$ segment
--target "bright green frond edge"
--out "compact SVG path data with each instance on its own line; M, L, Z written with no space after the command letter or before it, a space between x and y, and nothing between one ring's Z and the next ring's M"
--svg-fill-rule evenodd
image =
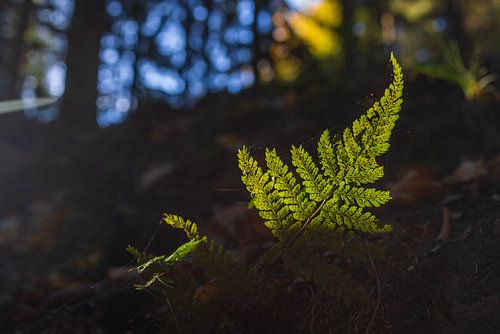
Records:
M215 295L207 300L238 300L242 292L248 291L250 285L256 282L256 277L277 260L281 259L285 269L308 280L322 289L345 298L358 295L351 279L342 269L336 267L320 254L327 250L363 259L363 252L374 252L374 248L366 245L356 235L360 233L384 233L392 230L390 225L381 225L368 209L381 206L391 199L389 192L368 186L384 176L384 167L378 164L377 158L388 151L390 138L401 108L404 83L402 69L392 52L390 58L393 70L391 82L378 101L339 135L332 139L328 130L323 131L317 145L317 156L312 155L301 146L291 146L291 166L287 165L273 149L266 149L265 157L266 169L261 168L245 146L238 151L238 166L242 173L241 179L251 197L251 202L266 225L277 239L275 245L252 267L234 261L224 249L200 234L195 223L176 215L164 214L163 221L174 228L184 230L188 241L169 255L148 256L131 247L127 250L139 260L138 273L150 272L144 285L135 286L139 289L150 288L156 284L172 291L175 283L171 277L171 268L180 261L191 261L204 269L207 276L217 287ZM183 289L193 285L184 280ZM202 304L208 299L202 298Z

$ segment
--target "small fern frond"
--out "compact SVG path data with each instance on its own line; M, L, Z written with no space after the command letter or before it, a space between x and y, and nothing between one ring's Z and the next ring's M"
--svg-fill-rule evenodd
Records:
M206 246L194 255L194 259L197 264L205 270L206 274L209 278L221 281L231 280L238 276L238 277L246 275L250 270L245 263L236 263L230 254L226 252L226 251L222 245L218 245L213 241L209 241Z
M148 268L155 264L161 264L169 266L172 266L181 261L189 254L195 252L197 248L201 243L206 242L206 238L201 239L193 239L183 244L176 249L172 254L168 256L164 255L155 257L137 267L138 272L140 273L144 271Z
M198 240L202 238L198 231L197 225L189 220L176 215L170 214L163 214L163 221L174 228L181 229L185 232L188 239L191 240Z
M258 210L261 217L265 220L265 224L275 235L279 235L281 231L294 222L293 217L290 213L290 208L284 204L277 191L273 190L275 181L270 177L269 173L264 173L255 160L251 157L247 148L244 147L238 151L238 155L239 167L242 172L242 180L252 197L252 202Z
M343 200L349 204L354 204L361 208L370 207L379 207L384 204L388 202L391 198L389 191L384 191L373 188L354 187L349 185L345 183L340 183L338 188L335 193Z
M292 163L295 167L298 174L303 180L303 185L305 190L313 201L320 202L326 198L330 193L332 189L332 186L328 184L319 170L309 153L301 146L298 147L292 146L291 151Z
M358 304L366 302L368 298L366 293L345 271L329 262L326 258L322 257L318 252L310 250L306 245L301 245L301 243L296 243L283 257L283 261L286 269L295 274L304 277L307 281L311 282L325 292L347 303L354 303Z
M341 140L341 144L337 146L336 154L338 158L338 163L342 166L345 171L344 176L346 182L352 182L357 185L371 183L383 176L383 169L376 163L375 158L386 152L390 146L389 141L391 133L399 116L399 112L402 101L403 81L403 77L401 68L393 54L391 52L391 61L393 68L393 75L391 84L385 91L383 96L368 110L366 114L354 121L352 127L345 129Z
M366 162L366 165L360 165L355 168L351 168L346 170L339 178L345 180L345 182L357 185L370 184L378 180L384 176L384 171L383 166L379 166L372 162Z
M329 224L332 223L344 228L361 231L367 233L383 233L392 231L390 225L385 225L383 228L378 225L376 217L372 213L361 210L363 209L355 205L344 204L340 204L338 198L334 197L326 202L322 209L320 216Z
M337 179L337 175L339 172L339 166L337 162L336 155L332 141L330 137L329 131L327 128L322 134L319 140L318 145L318 153L320 160L322 169L326 177L330 178L333 183L335 183Z
M144 284L134 284L134 288L137 290L144 290L152 286L153 284L158 283L162 286L168 288L169 288L173 287L174 281L170 279L164 277L164 273L161 273L157 272L159 273L154 273L150 279Z
M275 149L272 150L266 149L266 160L270 175L273 181L273 186L278 195L282 200L284 205L288 206L290 210L293 214L293 218L298 221L304 221L311 215L315 207L314 203L309 201L309 198L306 192L302 191L300 184L297 184L296 180L289 168L280 158L277 154Z

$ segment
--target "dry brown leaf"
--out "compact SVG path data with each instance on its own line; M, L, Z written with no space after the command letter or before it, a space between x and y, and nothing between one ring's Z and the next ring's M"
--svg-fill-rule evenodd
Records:
M241 247L254 243L263 243L274 239L269 229L265 227L261 219L256 213L255 210L249 210L245 204L239 203L233 205L225 207L217 211L209 223L206 229L207 234L213 239L218 240L230 240L234 241Z
M470 161L472 160L463 160L459 165L452 173L452 174L445 179L446 183L451 184L467 183L469 182L476 181L481 178L488 174L488 169L486 164L484 160Z
M225 133L218 135L216 139L217 143L223 147L224 148L230 151L237 151L237 149L241 147L246 143L248 142L244 137L237 133Z
M397 183L389 185L388 187L391 193L393 200L397 202L413 203L423 199L430 198L440 194L443 190L443 186L433 178L430 169L422 166L418 166L407 171Z
M198 300L199 302L204 303L208 302L216 298L220 293L221 289L219 288L215 279L212 279L201 286L196 290L194 298Z

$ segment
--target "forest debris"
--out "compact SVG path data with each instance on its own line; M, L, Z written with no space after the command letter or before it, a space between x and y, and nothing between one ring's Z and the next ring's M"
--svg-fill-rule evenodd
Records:
M207 226L207 232L212 239L221 240L227 240L229 239L237 242L238 246L241 247L254 243L260 244L273 239L272 233L270 231L262 222L254 210L249 210L245 204L238 203L223 208L217 211Z
M139 187L144 190L144 189L148 188L161 178L171 173L173 169L173 165L170 163L164 163L160 164L154 165L147 170L142 174L139 183Z
M225 133L218 135L216 139L217 143L225 149L231 151L237 151L237 149L241 147L246 143L248 142L244 137L237 133L233 133L231 132L229 133Z
M22 222L23 224L22 216L15 214L11 214L0 218L0 245L9 244L15 244L17 240L22 234Z
M107 277L112 280L129 279L138 279L138 274L136 269L135 271L135 267L127 266L118 266L114 267L108 268Z
M494 228L493 230L495 234L500 234L500 219L497 218L497 219L494 224Z
M466 321L472 319L476 320L486 316L498 314L498 311L500 307L500 298L497 296L491 295L493 296L486 297L474 303L469 304L465 305L458 305L452 308L452 313L455 319L460 319Z
M205 303L210 301L217 297L220 293L221 292L219 286L218 288L217 282L215 279L211 279L203 285L201 286L196 290L194 298L201 302L201 303Z
M157 143L171 140L176 137L182 137L192 126L193 121L191 117L186 116L184 117L178 117L171 119L167 122L161 122L153 127L150 133L150 140Z
M47 252L55 247L60 237L59 232L63 223L72 213L72 209L64 207L54 210L41 219L37 224L37 230L27 241L28 250L35 250L45 252Z
M439 182L435 181L431 174L431 172L429 168L422 166L409 169L398 182L394 184L391 184L387 187L391 190L391 195L394 201L409 203L413 203L423 199L433 197L439 194L443 191L443 187Z
M453 185L453 184L466 183L476 181L488 174L488 169L485 161L481 159L476 161L469 160L465 160L461 162L457 168L453 171L451 175L445 178L445 183Z
M450 236L452 223L451 220L451 212L448 208L444 207L443 208L443 219L442 223L441 230L437 238L438 239L443 241L447 241L448 240Z

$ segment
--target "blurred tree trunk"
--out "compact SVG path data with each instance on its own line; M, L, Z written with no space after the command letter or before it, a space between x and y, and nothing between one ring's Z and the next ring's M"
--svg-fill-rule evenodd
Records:
M344 72L350 76L354 75L354 72L357 67L356 65L357 61L356 43L356 39L353 33L354 15L355 8L358 2L354 0L342 0L342 25L341 30L345 63Z
M34 7L31 1L27 0L20 4L18 20L18 24L16 32L16 37L13 44L12 62L10 70L12 74L12 79L7 97L10 99L15 99L19 98L19 92L21 91L22 81L20 73L22 61L24 57L25 47L25 35L28 28L30 15L32 12Z
M457 41L460 51L462 58L467 65L472 52L471 48L471 44L469 40L464 26L463 9L459 1L455 0L446 0L446 15L449 21L448 38L452 39Z
M66 84L66 90L62 101L61 110L61 115L59 123L63 128L67 128L71 131L84 131L97 128L96 117L97 80L99 61L100 41L102 34L106 31L108 27L105 8L105 0L76 0L76 6L72 24L68 33L67 77Z

